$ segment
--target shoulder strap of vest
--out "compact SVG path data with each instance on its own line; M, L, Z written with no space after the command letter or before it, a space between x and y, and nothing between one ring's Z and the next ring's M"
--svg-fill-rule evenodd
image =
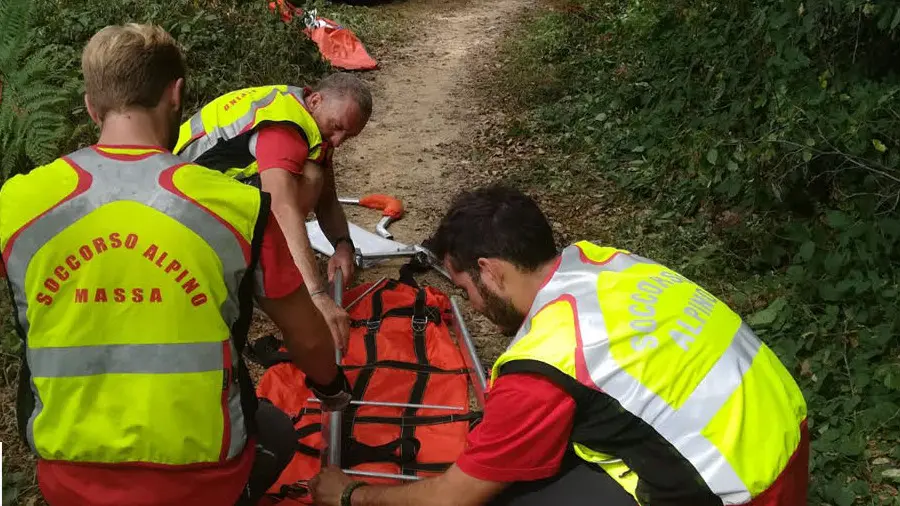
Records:
M568 393L578 403L593 395L593 391L580 383L575 379L549 364L538 360L528 359L518 359L508 361L501 366L497 374L497 378L505 375L521 373L532 374L538 374L548 379Z
M255 273L259 266L261 247L270 212L271 199L268 193L260 191L260 208L251 243L251 257L249 265L240 284L239 293L240 316L232 328L232 337L238 358L240 357L246 346L249 329L253 315L254 283L256 279ZM258 407L258 402L253 381L248 368L243 360L237 360L238 366L238 379L241 392L241 401L244 414L244 420L248 435L256 434L258 429L255 414Z
M244 350L253 312L254 283L256 279L254 275L259 266L261 248L270 213L271 201L270 194L260 191L260 207L257 221L254 227L253 238L251 242L251 255L250 262L240 285L241 316L235 323L232 329L232 334L235 340L235 345L239 354Z

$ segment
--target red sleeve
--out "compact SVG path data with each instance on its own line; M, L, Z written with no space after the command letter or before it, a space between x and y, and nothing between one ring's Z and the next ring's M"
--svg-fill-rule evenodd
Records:
M467 474L478 479L497 482L530 481L546 478L557 473L568 446L575 413L575 400L559 386L540 375L515 373L500 377L495 383L486 402L483 421L468 435L465 449L457 462L458 467Z
M267 298L279 298L289 295L299 288L303 282L301 274L293 259L283 234L274 214L270 212L269 217L263 237L258 268L257 285L257 295Z
M271 168L280 168L296 174L301 174L309 153L308 143L296 129L288 126L278 124L263 127L258 132L256 144L256 158L258 165L258 169L260 173Z

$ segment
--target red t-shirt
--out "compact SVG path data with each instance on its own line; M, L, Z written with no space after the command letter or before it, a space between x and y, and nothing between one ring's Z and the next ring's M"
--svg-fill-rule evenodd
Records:
M159 467L135 466L108 467L42 460L38 460L38 480L41 491L49 503L55 506L81 506L88 504L95 506L164 506L176 504L191 504L217 506L232 506L248 481L255 454L255 442L251 439L241 455L228 465L175 471ZM284 237L274 215L270 213L262 242L258 267L262 273L262 286L257 286L257 294L269 298L280 298L290 294L301 286L302 278L292 258Z
M457 461L458 467L465 473L480 480L498 482L532 481L550 477L558 473L564 454L569 446L575 413L575 400L554 383L540 375L515 373L497 378L487 398L482 422L469 435L463 453ZM801 439L799 447L775 483L746 506L792 506L806 504L809 448L807 425L805 421L801 427Z
M568 445L575 414L575 401L563 389L541 375L517 373L501 376L494 384L487 398L482 422L468 435L465 449L456 464L466 474L482 480L499 482L531 481L549 477L557 473Z
M258 165L258 169L260 173L272 168L280 168L295 174L302 174L303 166L309 156L309 148L307 142L298 130L289 126L276 124L261 128L256 135L256 158Z
M259 173L272 168L280 168L295 174L302 174L304 164L307 160L328 166L330 165L332 149L328 147L327 142L323 142L318 157L309 160L309 146L307 141L297 129L286 125L276 124L262 127L256 134L256 141L255 154Z

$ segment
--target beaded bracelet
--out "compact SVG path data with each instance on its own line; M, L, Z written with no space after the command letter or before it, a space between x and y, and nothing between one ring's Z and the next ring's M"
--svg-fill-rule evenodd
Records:
M340 506L352 506L351 499L352 493L357 489L364 486L368 485L368 483L360 481L355 481L346 487L343 492L341 498Z

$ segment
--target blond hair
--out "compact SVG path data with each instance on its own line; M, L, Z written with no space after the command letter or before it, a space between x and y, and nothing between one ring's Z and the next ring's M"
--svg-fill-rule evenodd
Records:
M364 118L368 119L372 114L373 101L371 93L366 83L352 74L342 72L338 72L330 75L324 78L315 85L313 91L321 93L322 95L345 98L351 98L358 106Z
M85 82L85 92L94 110L101 119L110 111L117 111L136 106L151 108L158 104L166 87L174 81L186 76L186 66L184 57L174 38L160 26L131 23L123 25L107 26L95 34L85 46L82 56L82 70Z

